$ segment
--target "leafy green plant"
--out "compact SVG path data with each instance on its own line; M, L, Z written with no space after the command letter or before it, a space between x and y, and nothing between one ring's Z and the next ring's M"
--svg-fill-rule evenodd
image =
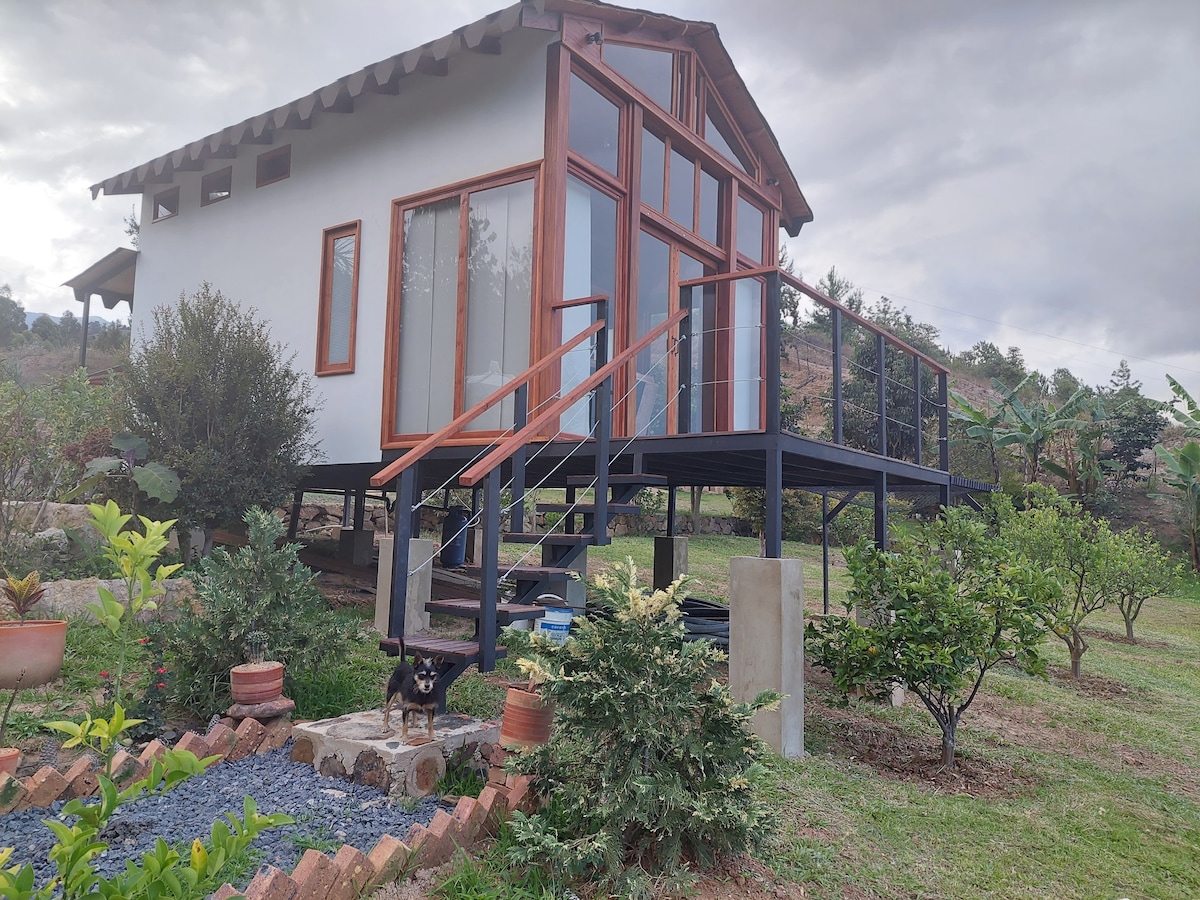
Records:
M1174 563L1151 536L1134 531L1114 534L1113 551L1117 557L1112 568L1112 587L1113 601L1120 611L1126 627L1126 638L1134 642L1134 624L1148 599L1169 594L1176 588L1182 575L1182 567Z
M141 613L155 610L157 605L153 598L165 594L164 581L180 568L180 564L158 565L152 576L151 568L167 546L167 535L175 520L160 522L139 516L143 532L125 529L132 516L121 512L115 503L110 500L103 505L89 504L90 522L102 536L102 557L112 565L113 577L124 582L126 603L122 603L109 588L98 586L99 602L87 604L102 626L116 639L118 656L114 685L114 703L120 703L123 698L123 680L129 649L132 624Z
M0 590L13 613L20 622L24 622L33 608L41 599L44 595L45 591L41 584L38 570L31 571L24 577L19 579L4 569L5 581Z
M123 486L122 494L135 509L139 493L151 499L169 504L177 497L180 485L179 477L174 471L155 461L147 461L149 446L145 439L129 432L121 432L111 439L111 448L120 452L120 456L97 456L86 463L81 482L60 497L61 502L69 502L110 481Z
M220 548L200 562L200 574L195 580L198 601L164 626L164 642L175 671L173 699L206 714L229 707L229 669L243 662L250 633L264 632L273 659L287 665L289 685L296 676L334 669L347 658L357 627L331 612L314 583L314 574L298 560L298 544L275 545L286 529L284 523L273 513L257 507L247 511L248 544L232 553Z
M686 642L679 606L684 579L651 594L640 585L632 559L593 580L589 598L598 612L575 620L572 637L562 646L533 635L531 655L518 661L518 666L557 707L557 723L550 743L510 759L511 767L533 775L550 804L548 812L514 817L511 862L523 865L546 865L563 877L597 879L619 892L647 895L660 880L687 880L690 864L709 865L720 854L741 852L765 840L771 829L771 813L756 791L766 769L759 760L764 746L746 728L754 712L778 701L779 695L765 691L751 703L734 703L727 687L712 677L712 668L727 656L708 642Z
M845 552L854 586L845 605L846 616L831 616L807 624L805 646L815 664L831 672L835 686L845 694L858 691L873 699L883 699L898 682L914 692L934 718L942 732L941 768L954 770L957 728L962 716L974 700L987 673L1001 661L1014 661L1028 671L1045 674L1045 663L1038 650L1044 638L1047 607L1059 586L987 534L987 524L965 510L951 509L943 520L926 525L912 535L896 540L886 552L864 541Z
M149 774L120 792L106 775L99 776L98 802L88 802L81 798L70 800L62 810L63 817L77 817L73 826L57 820L45 820L58 840L48 853L58 872L38 888L32 863L3 868L14 851L11 847L0 849L0 896L9 900L75 900L86 896L128 900L202 900L218 887L231 860L237 857L266 829L294 822L284 814L260 815L252 798L245 797L242 820L226 812L228 822L214 821L207 848L199 839L193 840L188 858L159 838L154 850L144 854L140 862L128 861L125 870L110 879L99 875L91 861L109 847L102 838L105 827L119 807L137 799L144 793L162 795L185 779L201 773L216 756L201 761L188 751L169 750L153 762Z
M66 749L81 746L95 754L104 761L104 775L112 777L112 761L119 746L120 734L140 723L139 719L126 719L120 702L114 702L112 716L108 719L94 718L88 713L82 722L56 721L46 723L46 727L70 735L63 745Z
M1181 505L1193 571L1200 572L1200 443L1190 441L1181 447L1168 449L1160 445L1155 445L1155 454L1166 464L1162 480L1182 493Z

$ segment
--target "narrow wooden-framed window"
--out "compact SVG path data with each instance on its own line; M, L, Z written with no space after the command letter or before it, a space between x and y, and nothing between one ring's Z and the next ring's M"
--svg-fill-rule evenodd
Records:
M324 230L315 374L321 376L352 373L354 370L361 221L356 221Z
M178 215L180 207L179 202L180 188L176 186L155 194L153 200L153 209L152 222L157 222Z
M201 207L230 198L232 189L232 165L204 175L201 180Z
M256 189L289 178L290 177L291 145L289 144L259 154L256 161Z

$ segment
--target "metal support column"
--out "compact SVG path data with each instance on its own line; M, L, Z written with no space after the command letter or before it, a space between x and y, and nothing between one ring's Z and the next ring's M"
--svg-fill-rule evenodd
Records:
M389 638L402 638L404 634L409 560L409 541L412 536L413 510L417 491L415 466L410 466L401 473L396 480L396 493L390 602L387 634Z
M887 456L887 412L886 389L886 343L883 334L876 334L877 376L876 384L877 396L877 454Z
M512 455L511 484L510 531L520 533L525 532L525 472L527 453L526 445L522 444ZM523 384L515 390L514 403L514 417L513 434L518 432L527 424L528 384Z
M923 465L923 430L922 365L920 357L913 357L914 409L914 432L915 436L914 461L918 466Z
M778 559L782 557L782 493L783 487L782 464L783 455L777 435L768 445L766 454L765 491L765 514L764 533L765 541L764 554L765 558Z
M831 333L833 378L832 391L832 417L833 443L837 445L843 445L843 389L842 366L842 323L839 309L833 308L831 312Z
M609 472L610 462L610 442L612 430L612 376L610 375L597 386L595 395L597 420L595 447L595 461L596 481L594 494L593 543L598 546L610 545L608 533ZM607 363L609 324L609 300L602 300L597 305L597 315L606 325L596 336L596 365L598 370Z
M886 550L888 546L888 538L887 473L878 471L875 476L874 499L874 526L875 534L874 538L876 547L882 550Z
M483 507L483 539L480 594L481 602L477 636L480 648L479 668L481 672L489 672L495 669L497 632L496 609L498 594L498 549L501 518L501 472L497 468L487 475Z

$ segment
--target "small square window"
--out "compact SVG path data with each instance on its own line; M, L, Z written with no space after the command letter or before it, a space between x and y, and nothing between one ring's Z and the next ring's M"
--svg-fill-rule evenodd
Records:
M201 206L205 206L231 197L232 179L232 165L223 169L204 175L201 181Z
M289 144L261 154L257 158L257 170L256 187L261 187L288 178L290 174L290 156L291 148Z
M152 221L156 222L177 215L179 211L179 187L177 186L158 193L154 196Z

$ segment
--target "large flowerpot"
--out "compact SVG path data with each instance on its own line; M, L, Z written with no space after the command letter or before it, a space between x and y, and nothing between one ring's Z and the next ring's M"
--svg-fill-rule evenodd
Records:
M284 673L284 666L281 662L271 661L259 663L248 663L236 666L231 669L231 689L234 702L240 704L257 704L272 701L282 696Z
M544 702L540 694L516 688L510 687L507 692L499 739L501 746L525 749L546 743L549 739L554 713L553 704Z
M0 689L13 689L19 678L21 689L42 685L57 678L61 671L65 650L67 624L66 620L27 620L23 623L16 621L0 622Z
M20 761L20 749L11 747L0 747L0 773L6 773L15 777Z

